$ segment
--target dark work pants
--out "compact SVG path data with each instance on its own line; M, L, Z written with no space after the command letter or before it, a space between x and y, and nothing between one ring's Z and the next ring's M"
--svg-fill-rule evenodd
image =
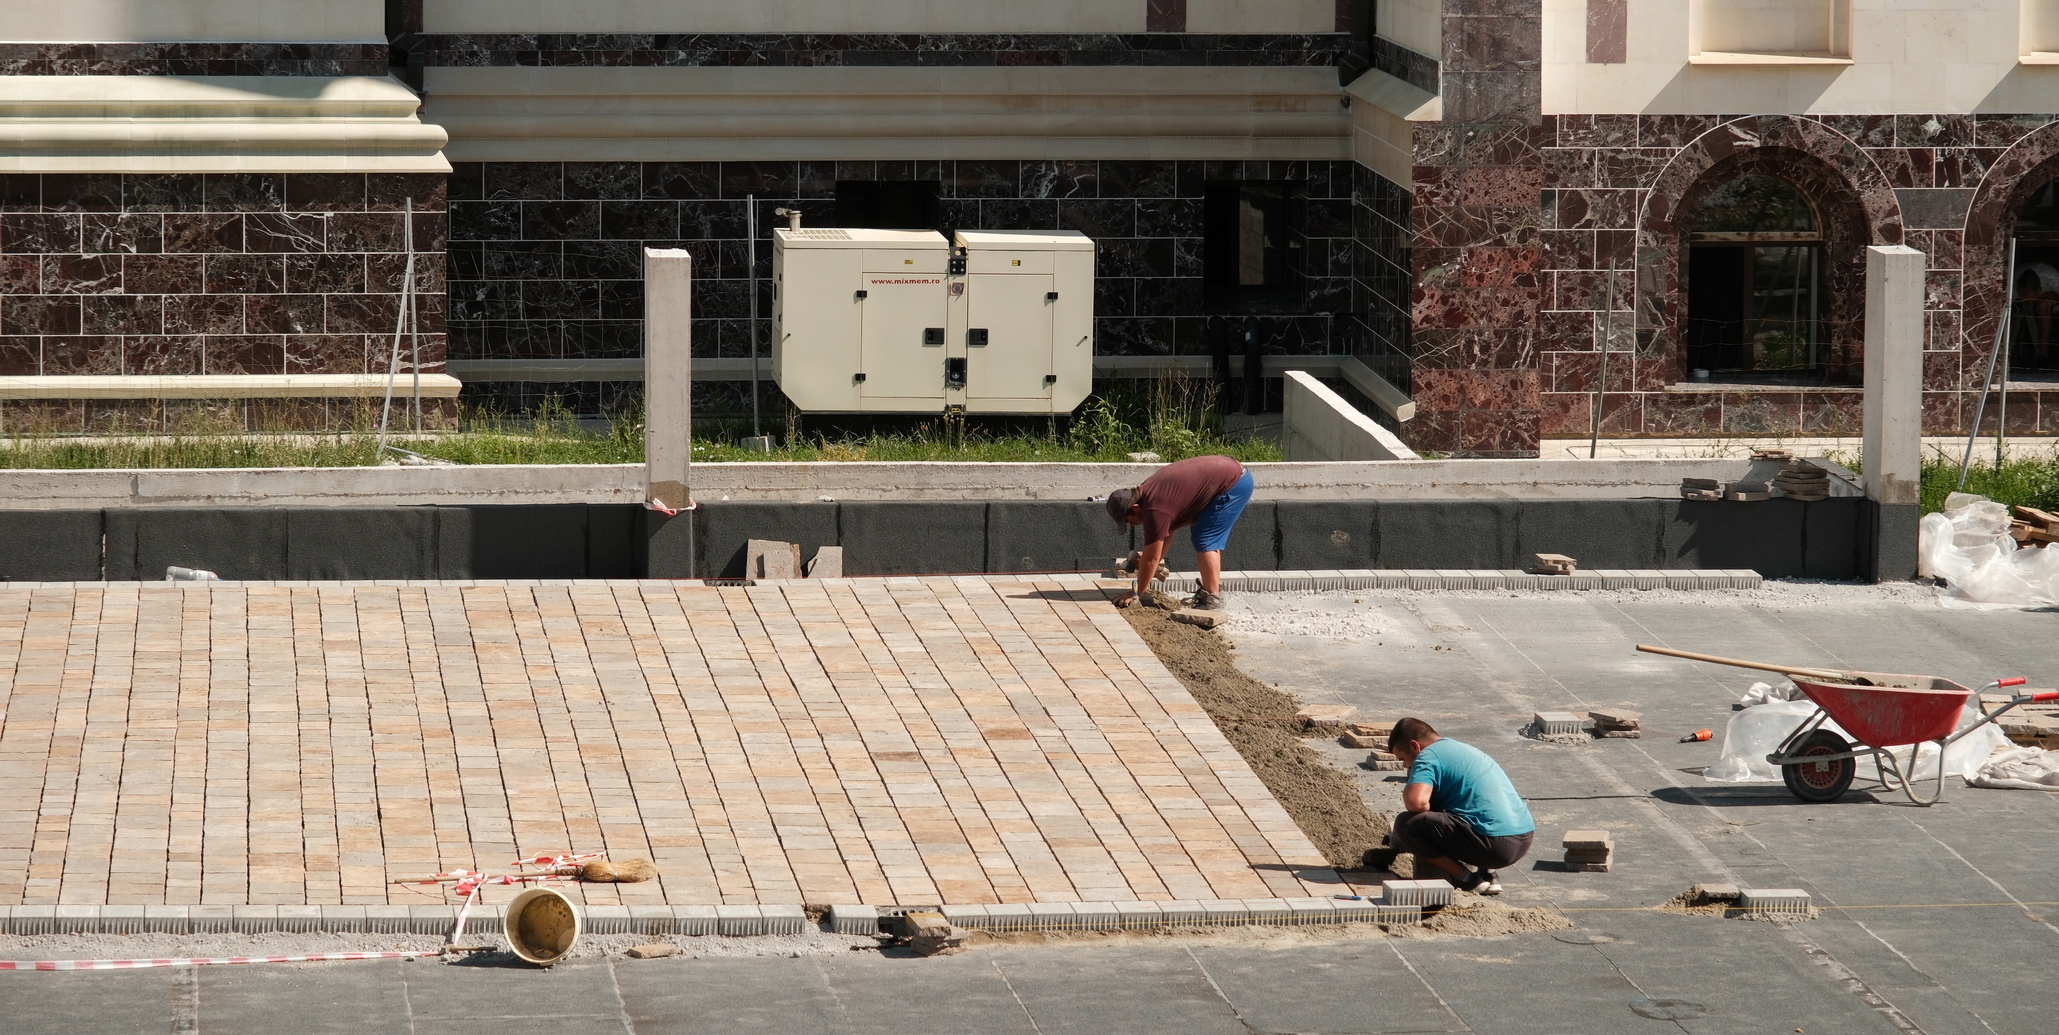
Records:
M1395 817L1390 838L1392 847L1421 858L1449 857L1469 865L1489 869L1499 869L1509 866L1526 855L1532 846L1535 832L1495 837L1483 837L1462 819L1450 813L1428 811L1416 813L1401 813Z

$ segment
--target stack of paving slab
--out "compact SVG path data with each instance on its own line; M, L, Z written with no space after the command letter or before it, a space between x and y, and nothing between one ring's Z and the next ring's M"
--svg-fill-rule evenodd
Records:
M1565 869L1569 872L1609 872L1613 847L1612 837L1607 830L1568 830L1562 841Z
M1829 476L1827 471L1804 460L1794 459L1783 466L1771 485L1781 491L1783 496L1805 502L1818 501L1828 498L1829 490Z
M1595 738L1612 739L1641 739L1641 711L1619 709L1593 709L1587 713L1593 724L1592 731Z
M1324 570L1233 571L1222 574L1222 589L1232 592L1309 592L1370 589L1387 590L1648 590L1661 589L1690 590L1755 589L1762 585L1762 576L1750 569L1704 569L1682 570L1640 569L1590 569L1567 575L1541 575L1519 570L1461 569L1342 569ZM1197 574L1181 571L1162 583L1166 592L1190 592L1199 587Z
M2047 750L2059 750L2059 703L2024 704L2005 712L1997 723L2006 737L2017 745L2042 747ZM2010 701L2012 694L1982 694L1978 702L1983 711L1990 711ZM2044 689L2016 688L2024 695L2051 692Z

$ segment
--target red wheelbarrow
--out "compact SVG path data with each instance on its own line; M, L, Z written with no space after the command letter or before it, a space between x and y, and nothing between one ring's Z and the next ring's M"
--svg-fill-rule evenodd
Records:
M1981 710L1981 720L1957 730L1958 718L1975 692L1951 680L1931 676L1817 669L1755 662L1639 644L1638 651L1785 674L1818 708L1765 759L1780 768L1788 790L1805 802L1829 802L1841 797L1853 782L1859 757L1871 756L1887 789L1900 789L1915 804L1930 806L1942 796L1945 776L1944 749L2019 705L2059 699L2059 691L2015 696L1990 711ZM1940 750L1936 791L1927 798L1919 796L1913 779L1920 746L1934 742ZM2024 677L2011 677L1988 683L1982 691L2023 685ZM1857 740L1856 745L1823 725L1831 720ZM1892 749L1909 746L1906 766Z

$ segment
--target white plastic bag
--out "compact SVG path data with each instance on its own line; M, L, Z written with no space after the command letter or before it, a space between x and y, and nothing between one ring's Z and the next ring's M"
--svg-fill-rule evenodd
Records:
M1782 779L1779 768L1766 761L1766 757L1817 710L1816 704L1806 699L1771 702L1734 713L1725 728L1720 759L1703 773L1705 779L1721 782L1776 782ZM1947 776L1975 774L1996 748L2008 742L1998 726L1990 724L1954 743L1944 757ZM1913 779L1936 780L1938 752L1935 744L1920 745ZM1880 776L1871 756L1858 758L1855 779L1878 781ZM1963 708L1957 727L1962 730L1981 719L1981 714L1971 706ZM1909 770L1908 746L1893 748L1899 769ZM1850 742L1853 738L1833 721L1827 721L1821 726Z
M1946 585L1942 592L1947 601L2024 606L2046 604L2059 600L2059 550L2021 548L2007 533L2010 523L2008 507L1971 494L1955 493L1948 497L1944 512L1925 516L1919 521L1918 574L1945 579Z

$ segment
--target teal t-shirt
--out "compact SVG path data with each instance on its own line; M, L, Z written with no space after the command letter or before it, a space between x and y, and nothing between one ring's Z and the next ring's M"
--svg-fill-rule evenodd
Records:
M1433 742L1418 755L1411 768L1408 782L1426 784L1432 788L1430 810L1451 813L1464 821L1483 837L1513 836L1535 831L1531 813L1499 765L1481 750L1446 737Z

